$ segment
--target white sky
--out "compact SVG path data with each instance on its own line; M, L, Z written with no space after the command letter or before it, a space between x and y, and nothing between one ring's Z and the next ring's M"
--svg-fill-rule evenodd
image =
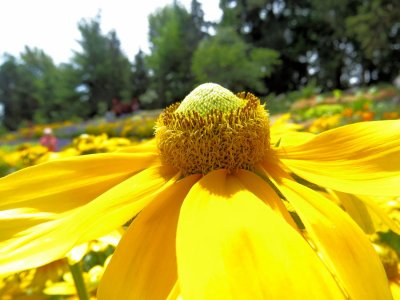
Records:
M78 29L78 22L83 19L92 19L101 11L101 27L104 35L114 28L121 43L121 48L131 61L139 48L148 53L148 16L159 8L171 3L171 0L48 0L0 0L0 63L4 52L17 56L24 51L25 45L39 48L52 57L55 63L68 62L73 54L72 50L81 50L77 42L80 38L80 33ZM207 21L216 21L222 16L219 7L219 0L200 0ZM177 0L190 10L191 0Z

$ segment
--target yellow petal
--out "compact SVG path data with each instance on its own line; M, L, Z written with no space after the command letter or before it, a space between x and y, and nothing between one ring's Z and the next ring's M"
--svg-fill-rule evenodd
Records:
M373 213L379 220L391 230L396 233L400 235L400 228L398 224L391 218L390 218L388 213L381 207L378 204L377 200L372 197L370 197L362 195L357 195L357 198L361 200L368 207L369 211Z
M76 289L73 283L67 282L54 282L56 283L51 283L50 286L46 287L43 291L44 294L49 295L54 295L58 296L63 295L67 296L70 295L76 295L77 293Z
M0 210L12 209L24 207L34 208L39 211L60 213L86 203L116 184L135 173L151 165L156 158L156 155L140 154L124 154L108 153L106 154L98 154L67 158L49 162L23 169L0 179L0 199L2 199L0 205Z
M164 192L154 199L152 203L142 211L129 227L119 244L103 276L98 293L98 299L155 299L166 299L177 279L175 246L176 230L180 207L187 193L191 187L201 175L192 175L181 180L168 187Z
M270 131L271 139L271 145L276 146L282 147L287 146L298 145L306 142L314 138L315 136L314 134L307 132L286 131L280 132L278 128L276 131L272 129L275 127L271 127L271 133Z
M157 153L157 149L156 142L155 138L142 142L139 144L133 146L123 147L123 148L116 151L116 152L131 153Z
M385 231L388 228L394 232L400 235L400 227L389 215L379 204L381 200L374 197L370 197L363 195L355 195L334 191L328 190L330 194L343 204L344 208L349 214L366 233L371 234L382 229L381 225L385 226Z
M32 268L62 257L74 246L106 234L117 228L134 216L155 197L175 180L170 180L175 174L175 170L167 167L153 167L139 173L117 184L88 202L61 212L53 212L48 216L36 216L37 212L31 214L31 218L25 216L19 217L18 211L13 210L11 217L1 215L0 220L0 230L2 238L0 244L0 257L1 273L7 273ZM58 202L58 193L46 194L46 189L42 189L41 193L47 197L49 202L49 207L54 206L54 202ZM9 220L13 218L13 223L19 223L16 229L9 226ZM35 198L30 202L25 198L23 203L34 204ZM41 202L40 210L45 210L45 202ZM90 178L83 178L82 182L90 181ZM61 187L64 197L68 193ZM76 181L77 186L81 186L81 181ZM68 201L68 199L61 196L61 200ZM69 196L74 197L73 191ZM96 182L96 178L91 179Z
M183 299L344 299L332 277L316 254L303 238L282 218L260 199L246 189L239 179L233 175L227 175L223 169L207 174L191 189L182 206L178 224L177 239L177 255L179 283Z
M391 282L390 285L391 290L392 294L394 300L400 300L400 279L397 278L396 280Z
M134 154L98 154L70 158L46 163L21 170L0 179L0 242L13 238L19 233L35 225L59 218L62 214L70 212L76 208L86 204L120 182L151 164L156 159L154 155Z
M336 195L344 209L360 227L365 233L370 234L375 233L375 228L373 219L365 203L358 198L354 195L346 193L338 192L331 192Z
M181 296L180 291L179 281L176 281L175 285L174 285L169 294L166 300L182 300Z
M243 170L238 170L235 175L239 179L246 189L252 193L266 204L270 206L270 208L280 215L284 219L295 229L297 230L297 227L293 219L285 206L279 197L268 183L263 180L262 178L251 172Z
M372 299L391 299L389 288L384 269L376 253L371 244L361 230L352 219L333 203L318 193L289 179L282 178L278 188L293 206L300 217L312 241L316 245L317 249L321 254L322 259L337 278L338 282L345 288L351 299L361 299L365 300Z
M382 196L400 196L400 120L390 121L362 122L341 127L324 132L307 142L300 145L285 146L276 151L277 155L285 165L298 175L309 181L331 189L354 194Z

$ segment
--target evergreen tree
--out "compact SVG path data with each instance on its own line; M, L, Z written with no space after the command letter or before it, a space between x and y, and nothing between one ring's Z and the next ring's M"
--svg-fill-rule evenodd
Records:
M100 15L94 19L89 21L84 20L80 22L78 27L83 38L79 42L82 48L82 52L75 53L73 60L79 72L83 86L83 92L87 95L88 116L92 117L99 113L103 113L111 107L113 98L124 99L130 97L130 64L124 53L120 50L120 43L116 33L112 31L108 35L104 35L101 30L100 21Z
M8 129L13 130L17 129L21 124L24 119L33 120L33 111L30 111L23 108L24 104L31 104L31 101L25 101L26 92L24 90L23 81L21 71L19 64L14 56L7 54L4 57L4 61L0 68L0 102L3 106L2 124Z
M145 60L145 55L143 51L139 50L137 54L135 55L134 60L132 67L132 96L138 98L147 91L149 84L149 73Z
M275 66L279 64L279 53L273 50L262 48L253 47L245 43L237 33L232 28L226 27L221 27L215 36L202 41L194 55L192 69L198 83L210 81L218 83L232 90L236 91L251 90L258 93L265 93L266 91L263 78L270 75Z
M397 75L399 51L398 43L400 34L399 26L400 2L393 0L328 0L324 1L316 0L220 0L220 6L223 11L222 25L233 26L245 41L257 47L265 47L279 51L282 63L265 82L269 87L277 92L284 92L288 90L296 89L315 79L317 84L327 89L342 88L349 86L351 79L358 78L361 82L370 83L383 80L390 81Z
M11 55L6 55L4 63L0 67L0 102L4 107L3 123L8 129L13 130L28 123L44 123L55 122L78 117L85 117L83 103L79 97L77 89L80 83L75 69L70 64L64 64L60 66L55 66L51 57L39 49L26 47L19 60Z
M235 28L236 32L241 35L245 42L255 47L272 49L280 53L281 65L275 68L274 72L270 78L265 77L264 81L269 90L280 92L298 88L302 84L307 82L308 72L308 62L299 58L307 56L308 44L307 38L310 36L307 33L301 32L304 24L310 21L309 16L310 10L306 3L309 0L289 0L285 1L271 0L255 0L251 1L243 0L220 0L220 6L223 12L221 26L230 26Z
M35 121L44 122L52 122L60 120L59 112L63 110L63 99L58 97L57 93L62 83L58 69L55 65L51 57L46 54L41 50L36 48L32 49L27 46L21 56L21 69L24 73L28 81L31 82L30 99L35 105L31 108L34 109L34 117Z
M199 39L202 35L201 28L197 27L202 24L198 5L196 11L197 16L193 19L191 14L187 12L185 8L175 2L171 5L165 7L153 14L149 15L149 36L151 53L148 58L148 64L152 74L152 84L157 93L160 100L160 105L163 107L172 102L180 100L194 87L194 79L191 72L191 62L193 54L197 47Z
M367 82L391 81L399 74L400 62L400 2L396 0L370 0L366 1L361 1L357 7L356 13L346 18L346 27L347 33L350 37L354 37L358 44L359 48L357 60L361 67L361 82Z

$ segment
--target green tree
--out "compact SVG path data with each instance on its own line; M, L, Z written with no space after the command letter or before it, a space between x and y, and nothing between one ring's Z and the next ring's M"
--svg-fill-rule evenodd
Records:
M220 0L220 6L223 11L222 25L233 26L246 42L257 47L270 48L280 52L281 66L277 67L271 77L265 80L266 85L277 92L282 92L299 88L313 81L326 89L343 88L348 86L355 77L366 84L382 80L387 81L393 79L399 67L398 63L399 51L398 43L400 35L399 22L400 2L395 0L325 0Z
M354 37L359 44L360 54L357 58L362 68L362 82L391 81L397 76L400 68L400 6L400 2L396 0L370 0L366 1L362 1L357 7L356 13L346 18L346 25L347 32L350 37Z
M197 47L199 40L198 38L202 35L201 23L201 15L197 6L195 19L184 7L175 2L171 5L166 6L160 10L149 16L149 37L151 53L148 58L148 64L152 74L152 86L157 93L162 107L166 106L169 103L182 99L194 86L194 79L191 72L191 62L193 54Z
M22 74L20 66L16 58L12 55L6 54L4 57L4 61L0 68L0 102L3 106L3 111L2 122L5 127L10 130L16 130L24 119L33 120L33 111L30 109L32 102L25 100L26 91L24 89ZM29 105L26 107L23 105Z
M231 28L225 27L221 27L215 36L202 41L194 55L192 69L198 83L210 81L218 83L232 90L238 91L247 90L251 90L258 93L265 93L266 91L263 79L271 74L275 66L279 64L279 53L273 50L253 47L245 43L237 33Z
M58 78L60 78L59 84L56 93L56 98L60 100L57 101L58 111L59 120L63 120L84 119L88 114L88 108L86 102L85 95L80 92L81 82L80 74L75 67L71 64L61 64L58 68L59 75Z
M26 47L19 59L7 54L4 61L0 68L0 101L4 107L3 123L9 129L14 130L21 126L31 122L42 123L54 122L69 119L78 116L84 116L83 103L79 97L77 89L80 83L75 69L70 64L64 64L60 66L55 66L51 57L39 49Z
M95 17L97 18L88 21L84 20L79 23L78 27L81 33L82 38L79 42L82 48L82 52L76 52L73 59L74 64L79 72L83 88L81 88L87 99L88 112L88 116L92 117L99 113L103 113L102 108L104 110L111 107L112 99L116 98L123 99L130 97L130 75L131 69L130 62L120 48L120 43L116 33L112 31L107 35L102 34L100 23L100 16Z
M59 113L64 108L63 99L59 98L57 94L61 84L62 83L58 69L53 62L52 58L39 49L26 47L24 52L21 55L21 69L26 76L24 77L31 83L30 88L30 101L36 104L34 112L34 120L41 122L51 122L61 120Z
M242 37L245 42L255 47L268 48L276 51L280 53L281 64L275 68L273 73L269 78L265 77L264 82L268 89L277 92L284 92L288 90L295 89L307 82L308 74L308 62L300 57L307 57L307 52L310 49L307 40L310 35L302 30L307 30L310 20L310 10L308 0L288 0L284 1L276 0L221 0L220 4L223 14L220 26L226 26L233 27L238 34Z
M137 54L135 55L133 64L132 65L132 96L140 98L139 97L146 92L149 86L149 72L145 59L145 55L143 51L139 50Z
M200 2L196 0L192 0L191 2L190 15L190 21L191 25L188 28L190 32L188 35L191 40L191 44L193 45L197 45L199 41L208 36L208 32L210 28L213 24L204 20L204 12L202 8L202 6Z
M7 55L4 63L1 68L0 82L1 88L1 102L3 103L5 112L4 119L5 126L10 129L15 129L27 122L37 121L38 114L42 113L46 115L45 121L53 121L51 113L55 111L52 106L55 100L55 95L59 81L57 69L51 58L40 49L26 47L18 60L12 56Z

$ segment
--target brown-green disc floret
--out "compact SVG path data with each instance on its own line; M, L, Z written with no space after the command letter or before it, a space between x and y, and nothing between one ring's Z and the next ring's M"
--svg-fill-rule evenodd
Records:
M231 172L238 169L253 170L255 165L263 159L270 148L269 137L269 122L268 113L258 98L248 92L235 95L228 90L216 84L204 84L197 88L185 98L183 102L174 104L167 108L160 116L156 125L156 139L162 162L173 166L181 171L183 175L199 173L204 174L217 169L226 169Z

